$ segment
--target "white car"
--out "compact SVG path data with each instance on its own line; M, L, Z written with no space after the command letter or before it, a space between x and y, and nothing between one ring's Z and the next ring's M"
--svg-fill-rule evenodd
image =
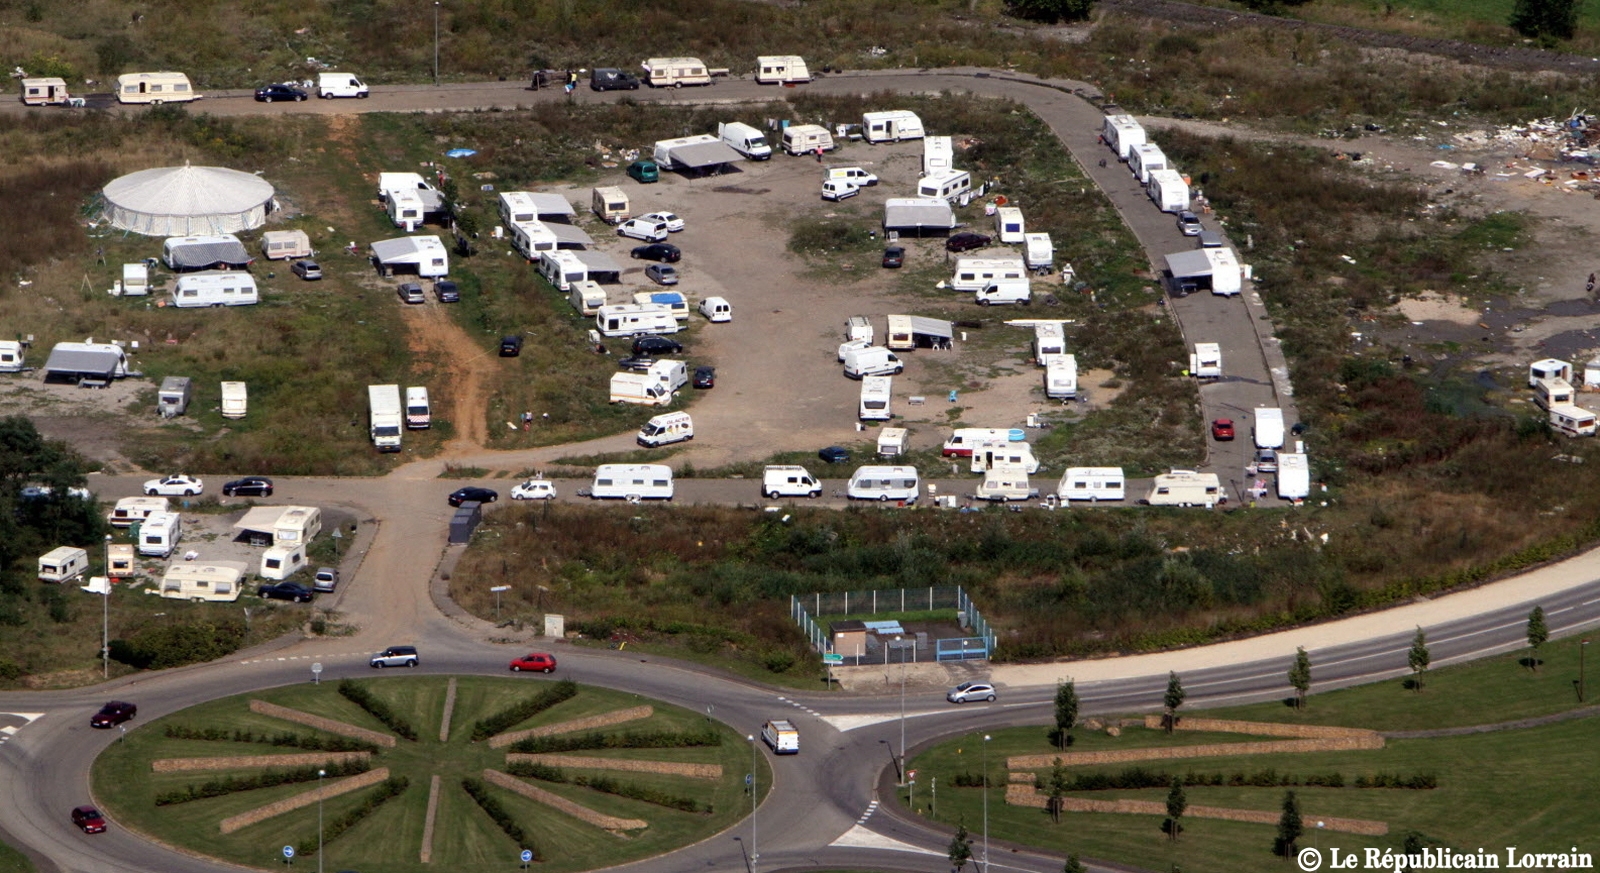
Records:
M823 183L821 193L822 200L837 202L860 194L860 187L849 181L838 179L829 179Z
M652 212L639 217L641 221L649 222L664 223L669 232L679 232L685 230L685 223L683 219L675 214L668 212Z
M995 688L992 684L984 682L967 682L959 685L947 692L947 701L952 703L961 704L971 701L982 701L993 702L996 698Z
M201 479L184 474L175 474L163 478L150 480L145 483L143 487L145 494L152 496L194 496L203 492L203 483Z
M618 235L653 243L662 242L667 239L668 231L666 223L659 221L649 221L639 218L632 218L619 225L617 229Z
M512 500L554 500L557 496L557 492L554 484L546 479L534 478L525 481L513 487L510 492Z

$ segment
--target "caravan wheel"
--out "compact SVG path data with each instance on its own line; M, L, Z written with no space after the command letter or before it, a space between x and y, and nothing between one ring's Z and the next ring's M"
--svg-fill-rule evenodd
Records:
M880 494L879 502L885 502L889 499L887 494Z

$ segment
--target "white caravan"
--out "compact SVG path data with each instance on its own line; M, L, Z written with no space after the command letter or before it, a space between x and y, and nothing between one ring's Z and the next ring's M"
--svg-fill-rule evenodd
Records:
M718 124L718 137L721 141L752 160L766 160L771 158L772 150L763 133L753 126L739 122L728 122Z
M398 191L410 191L415 192L426 201L431 200L442 201L442 194L418 173L412 172L379 172L378 196L380 200L386 200Z
M71 581L86 572L88 567L88 556L85 548L65 547L57 547L39 558L37 576L41 581L59 583Z
M180 275L171 294L171 305L181 308L193 308L250 305L259 303L259 292L253 276L243 271L207 271Z
M1547 411L1556 406L1573 404L1575 391L1572 385L1563 379L1541 379L1535 387L1535 403Z
M23 105L73 105L65 80L58 77L30 77L21 79Z
M289 545L277 545L267 548L264 552L260 563L259 575L266 579L277 581L284 580L307 565L304 543Z
M261 251L268 260L279 259L308 258L314 255L308 233L302 230L285 230L281 231L268 231L262 234ZM132 293L124 289L124 294Z
M1278 467L1276 475L1278 496L1282 499L1299 503L1310 495L1310 483L1308 457L1303 453L1284 453L1278 455Z
M1191 200L1189 187L1182 174L1170 169L1152 171L1146 184L1146 193L1162 212L1176 213L1188 210Z
M857 315L847 317L846 324L846 337L848 341L861 341L870 346L874 338L874 329L868 317ZM841 361L843 357L841 353Z
M818 150L831 151L835 149L835 143L831 132L825 127L813 124L790 125L782 130L781 144L784 151L793 156L813 154Z
M1040 366L1046 366L1050 355L1066 354L1064 323L1056 321L1045 321L1034 325L1035 336L1033 346L1036 363Z
M562 292L571 292L574 282L588 279L587 266L573 251L545 251L537 264L537 270L553 287Z
M590 493L591 499L624 499L634 502L645 499L661 499L670 501L674 494L673 474L671 468L665 465L639 464L603 464L597 467Z
M499 217L506 226L524 222L535 222L539 220L538 207L531 193L524 191L509 191L500 193L497 199Z
M1151 173L1157 170L1170 169L1166 157L1159 147L1152 143L1144 143L1130 149L1127 161L1129 168L1138 179L1141 184L1147 184Z
M996 236L1001 243L1010 244L1019 244L1024 242L1026 237L1024 217L1020 208L1006 206L997 208L995 215Z
M176 376L164 377L158 390L157 405L158 414L163 418L172 418L185 413L192 398L193 381L190 377Z
M541 261L544 255L554 252L559 248L559 237L543 223L537 220L521 221L509 224L507 231L514 249L527 260L537 263Z
M117 97L119 102L125 104L159 104L171 102L188 102L198 99L201 95L196 93L188 77L183 72L162 71L158 72L130 73L117 76Z
M1191 376L1203 380L1211 380L1220 379L1223 375L1221 350L1219 343L1195 343L1189 361L1189 372Z
M429 394L426 387L407 387L405 393L405 414L406 428L412 430L430 429L431 425L431 411Z
M322 529L319 507L286 506L273 524L273 545L282 545L298 543L305 544L313 540Z
M674 290L647 290L634 293L634 303L643 305L648 304L668 307L680 322L688 322L690 311L687 300L682 292Z
M609 304L599 308L595 316L597 328L602 335L608 337L629 337L650 334L669 334L678 332L682 327L675 314L669 307L652 304Z
M922 170L923 176L931 176L954 169L953 162L953 151L952 136L927 136L924 141L924 148Z
M368 86L353 74L342 72L321 72L319 75L317 91L320 98L326 99L338 97L345 98L367 98L370 92Z
M1548 412L1550 428L1572 437L1596 435L1596 415L1588 410L1571 404L1557 404L1550 407Z
M1202 506L1208 509L1223 501L1224 497L1219 478L1216 474L1182 470L1174 470L1169 473L1157 475L1144 502L1152 506Z
M970 457L976 447L987 444L1008 441L1015 435L1017 440L1022 440L1022 431L1003 428L960 428L954 430L950 438L946 440L942 447L942 455L946 457Z
M678 442L692 440L694 436L693 421L687 412L673 412L652 416L636 435L636 441L639 445L651 448Z
M1066 470L1058 484L1057 497L1064 501L1074 500L1096 502L1103 500L1124 500L1126 479L1121 467L1071 467Z
M1213 247L1203 249L1212 271L1211 279L1212 295L1217 296L1238 296L1242 290L1242 271L1234 251L1228 248Z
M139 575L139 570L136 559L134 546L127 544L109 544L108 549L108 570L107 575L113 578L127 578Z
M887 348L880 346L871 346L863 348L854 348L846 350L844 354L844 373L848 378L861 379L870 376L897 375L904 371L903 362Z
M764 468L762 494L771 500L781 497L818 497L821 492L821 483L803 467L792 465L769 465Z
M1078 372L1075 355L1069 354L1048 355L1045 364L1045 385L1047 398L1064 401L1076 399L1078 392Z
M26 346L20 341L12 340L0 341L0 372L7 373L14 373L21 372L26 369L25 354Z
M114 296L146 296L150 293L149 268L147 264L142 262L122 265L122 278L114 287L113 292Z
M1013 256L999 257L957 257L954 275L948 284L951 289L960 292L977 292L996 283L1026 279L1028 274L1022 258Z
M138 551L140 555L150 556L169 557L181 539L181 516L177 512L152 512L141 524L139 532Z
M871 465L858 468L848 482L846 493L848 498L857 500L898 501L911 504L918 497L920 484L917 469L909 466L878 466Z
M1148 141L1143 129L1131 115L1120 114L1106 116L1102 131L1102 137L1117 155L1119 160L1127 160L1133 148Z
M870 376L862 378L858 411L858 418L863 421L887 421L893 418L891 406L892 390L892 376Z
M248 565L242 562L214 561L210 562L180 562L169 566L160 582L159 593L163 598L201 602L232 602L237 600L243 588L244 578L248 572Z
M242 419L248 414L248 396L247 383L239 381L228 381L220 383L221 397L221 405L220 412L222 417L230 419Z
M593 316L597 314L600 308L608 304L608 298L604 289L596 281L586 279L572 283L569 300L577 311L584 316Z
M1560 379L1571 383L1573 376L1573 369L1571 364L1563 360L1555 359L1542 359L1531 364L1529 368L1527 382L1529 388L1536 388L1540 380L1549 379Z
M711 85L712 81L710 73L704 62L697 58L689 57L675 57L671 58L650 58L641 65L645 73L644 80L650 87L682 87L686 85Z
M128 527L135 522L142 522L152 514L158 512L166 512L170 510L170 503L166 497L140 496L120 498L108 518L109 525L116 527Z
M868 112L863 114L863 129L865 140L870 143L896 142L923 138L925 134L923 123L915 113L907 110L894 110L890 111Z
M1253 410L1253 433L1254 445L1259 448L1281 449L1284 444L1284 422L1282 410L1278 408L1258 407Z
M786 84L811 82L811 77L806 62L801 56L758 56L756 65L755 82L763 84Z
M619 372L612 375L610 382L610 402L663 406L669 405L677 395L678 390L687 384L687 367L684 361L670 360L662 360L652 363L645 373Z
M1012 466L1020 467L1030 474L1038 472L1040 465L1027 442L1004 440L980 444L974 447L970 460L970 471L975 472L983 472L997 467Z
M631 217L629 197L619 188L614 186L600 186L592 189L591 208L595 215L608 224L617 225Z
M1027 470L1013 465L1000 465L988 469L982 482L975 487L973 494L974 499L1002 502L1031 500L1039 496L1039 489L1031 487Z
M415 190L401 189L390 192L386 201L386 211L392 223L409 233L414 231L424 223L426 206L420 195Z
M952 170L918 180L917 197L944 200L955 205L964 205L971 195L971 176L966 170Z
M880 430L876 444L876 450L878 455L885 458L898 456L904 454L907 429L899 427L885 427Z

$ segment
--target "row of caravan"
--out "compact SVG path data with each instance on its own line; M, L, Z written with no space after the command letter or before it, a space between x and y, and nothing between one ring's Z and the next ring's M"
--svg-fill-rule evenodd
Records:
M1189 209L1192 197L1188 180L1172 166L1162 151L1149 142L1145 131L1132 116L1123 113L1105 116L1101 134L1103 140L1130 169L1145 187L1147 194L1161 211L1171 213L1183 212Z

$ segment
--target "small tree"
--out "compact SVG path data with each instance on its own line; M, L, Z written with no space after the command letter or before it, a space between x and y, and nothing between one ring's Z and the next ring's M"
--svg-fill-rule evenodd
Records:
M1182 829L1180 821L1187 808L1187 800L1181 777L1174 776L1172 786L1166 799L1166 806L1167 818L1163 826L1169 835L1169 839L1176 840Z
M1065 795L1068 784L1065 768L1060 758L1055 758L1047 784L1048 802L1048 810L1054 823L1059 824Z
M1415 690L1419 692L1423 689L1423 677L1428 669L1431 659L1424 631L1418 626L1408 654L1408 664L1414 675L1413 681Z
M1070 679L1058 683L1054 705L1055 724L1058 745L1064 749L1070 742L1070 732L1075 726L1079 709L1079 701L1075 689L1075 683Z
M1087 869L1076 853L1068 855L1063 867L1062 873L1088 873Z
M1184 701L1186 694L1182 686L1181 681L1175 672L1169 672L1169 679L1163 700L1165 709L1164 726L1166 732L1171 733L1175 728L1177 721L1177 711Z
M1303 833L1303 820L1296 796L1293 791L1287 791L1284 797L1275 845L1275 851L1283 857L1292 857L1296 852L1298 840Z
M959 873L972 856L971 841L963 821L958 824L958 828L951 841L948 848L948 857L955 870Z
M1522 36L1538 40L1546 44L1551 44L1560 39L1572 39L1576 29L1580 0L1517 0L1507 23Z
M1288 673L1288 679L1296 694L1296 709L1303 709L1311 682L1311 663L1308 655L1303 647L1298 647L1296 657Z
M1403 842L1402 852L1409 858L1420 856L1424 847L1422 834L1414 829L1406 833ZM1407 864L1406 869L1407 873L1413 869L1411 865Z
M1007 7L1012 14L1022 18L1050 23L1061 21L1080 21L1088 19L1093 5L1093 0L1007 0Z
M1528 642L1532 651L1529 661L1530 668L1536 671L1540 662L1538 656L1540 647L1549 640L1549 632L1544 613L1541 606L1535 606L1528 616L1526 633Z

